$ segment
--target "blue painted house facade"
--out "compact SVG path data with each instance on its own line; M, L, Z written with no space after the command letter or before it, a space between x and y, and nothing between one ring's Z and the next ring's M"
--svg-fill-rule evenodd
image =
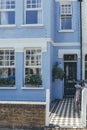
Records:
M0 100L5 101L18 101L47 102L47 104L54 99L58 98L62 99L64 95L73 95L74 93L73 84L73 80L80 79L80 33L79 2L76 0L37 0L0 0ZM64 79L61 81L57 79L54 83L52 80L52 68L57 61L60 67L64 70Z

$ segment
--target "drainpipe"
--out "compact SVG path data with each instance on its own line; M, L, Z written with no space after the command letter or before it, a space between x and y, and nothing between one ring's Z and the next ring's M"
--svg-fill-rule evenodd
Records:
M80 3L80 55L81 61L80 59L81 72L80 79L82 80L83 79L82 74L83 71L81 70L83 69L82 64L82 53L83 55L82 48L82 8L81 4L82 0L78 0Z

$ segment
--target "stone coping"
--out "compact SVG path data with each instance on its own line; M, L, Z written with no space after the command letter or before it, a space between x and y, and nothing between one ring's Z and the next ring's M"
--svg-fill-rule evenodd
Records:
M46 102L32 102L28 101L30 102L26 101L28 102L24 101L0 101L0 104L24 104L37 105L46 105Z

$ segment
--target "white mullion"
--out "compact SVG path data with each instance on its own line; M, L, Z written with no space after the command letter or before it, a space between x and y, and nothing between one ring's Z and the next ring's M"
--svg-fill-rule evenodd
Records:
M11 54L10 53L10 49L9 52L9 64L11 67L10 60L11 62L10 58Z
M30 66L31 64L31 55L32 57L31 53L31 49L30 52Z
M32 7L32 0L30 0L30 7Z
M36 2L36 7L38 7L38 3L37 0L35 0Z
M25 83L25 76L27 75L25 75L26 63L26 48L24 51L24 85Z
M4 52L4 63L3 61L4 64L4 68L5 66L5 50L3 50Z
M38 11L43 9L41 8L28 8L25 10L29 11L36 10Z
M7 11L15 11L15 9L0 9L0 12Z
M10 4L9 2L10 9L11 7L11 0L9 0ZM6 1L7 1L8 0L6 0Z
M33 66L31 65L32 66L28 65L30 66L25 65L25 68L41 68L41 65L35 66Z
M5 4L4 2L5 6L6 9L6 1L8 0L5 0Z
M27 3L27 0L24 0L24 24L26 24L26 17L27 5L26 7Z

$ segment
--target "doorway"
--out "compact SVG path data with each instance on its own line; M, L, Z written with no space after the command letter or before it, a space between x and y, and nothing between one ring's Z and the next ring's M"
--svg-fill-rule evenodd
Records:
M75 92L74 82L72 81L77 80L77 55L75 54L73 55L64 55L64 73L65 71L64 80L64 96L70 96L68 97L73 96L74 96Z

